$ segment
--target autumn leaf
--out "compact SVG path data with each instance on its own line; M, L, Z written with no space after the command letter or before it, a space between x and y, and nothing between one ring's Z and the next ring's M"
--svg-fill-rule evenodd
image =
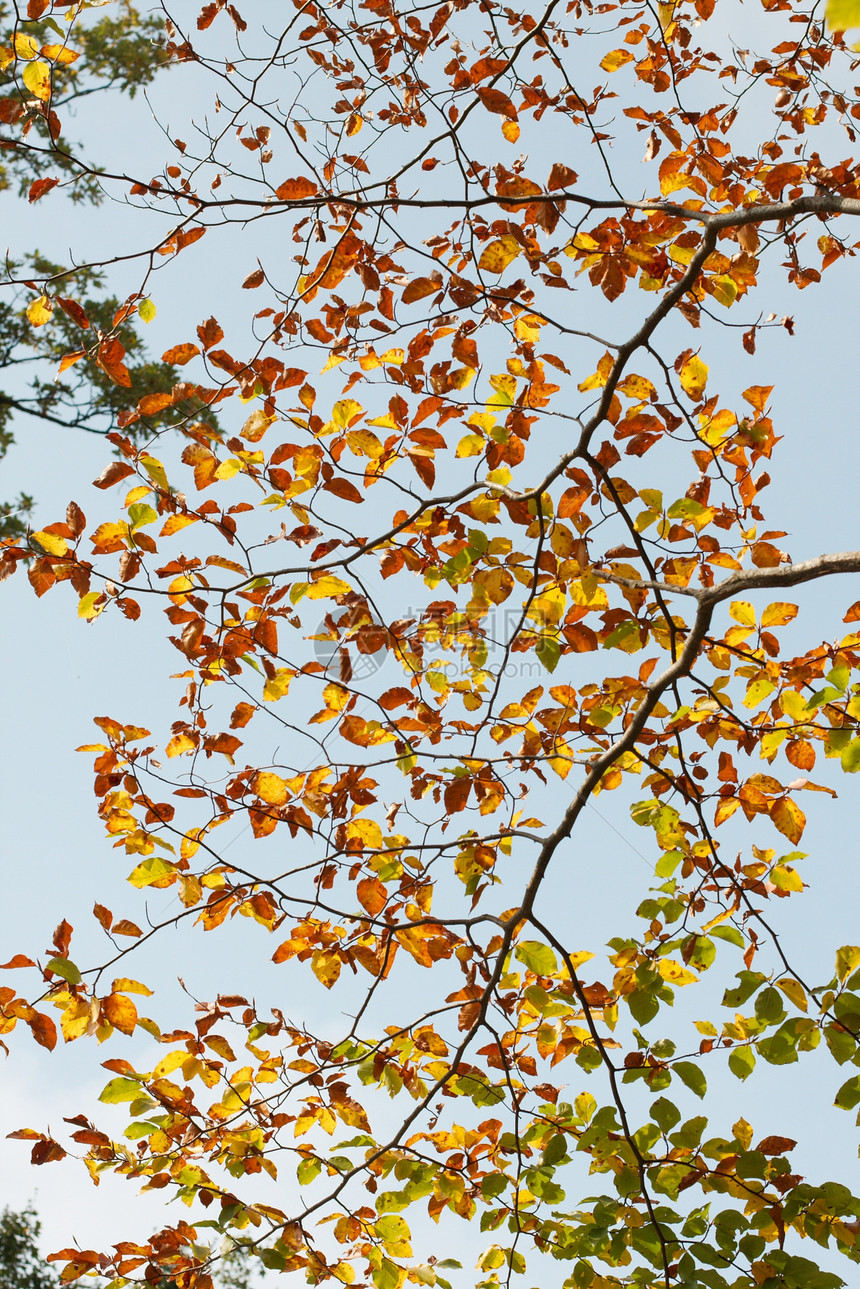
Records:
M51 73L50 66L46 63L38 60L27 63L22 72L22 80L25 86L38 100L47 101L51 96Z
M483 250L478 263L478 267L493 273L501 274L514 259L522 253L522 247L516 238L512 236L505 236L489 243Z

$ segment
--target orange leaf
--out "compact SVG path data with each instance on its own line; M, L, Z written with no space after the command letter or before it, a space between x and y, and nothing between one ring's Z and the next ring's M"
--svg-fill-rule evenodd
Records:
M138 411L143 416L152 416L172 405L173 399L172 395L165 392L144 395L138 405Z
M440 290L442 285L441 274L433 277L421 277L414 279L406 286L402 296L402 301L406 304L419 300Z
M300 201L317 195L319 191L318 185L304 176L286 181L276 189L276 195L279 200L286 201Z
M806 819L804 814L792 799L786 797L777 799L771 804L769 812L772 821L780 832L793 844L797 844L801 838L805 827Z
M53 1050L57 1040L57 1031L53 1020L47 1015L34 1011L26 1020L37 1043L49 1050Z
M72 299L61 297L57 297L56 302L63 311L79 326L84 330L89 329L90 325L88 317L80 304L76 301Z
M101 367L114 383L126 387L131 387L131 379L128 369L122 360L125 356L126 351L120 341L115 338L109 338L102 341L98 351L97 364Z
M135 1005L131 999L122 994L112 993L102 1001L102 1011L112 1025L123 1033L130 1035L134 1031L137 1021L138 1013Z
M387 902L387 890L377 877L368 877L361 880L357 886L357 893L359 901L371 916L376 916L385 906Z
M192 343L188 342L171 347L162 356L162 360L167 363L181 366L187 364L190 360L201 352L198 346Z
M67 354L62 358L59 366L57 376L61 375L82 358L86 356L86 350L81 350L72 352Z

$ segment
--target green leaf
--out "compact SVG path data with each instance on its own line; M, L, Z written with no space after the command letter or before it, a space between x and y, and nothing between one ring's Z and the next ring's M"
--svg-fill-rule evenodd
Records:
M755 1012L757 1019L769 1024L779 1024L785 1017L786 1013L780 992L771 986L760 991L755 1002Z
M567 1142L565 1136L561 1133L557 1133L552 1136L544 1150L542 1162L545 1167L551 1167L557 1164L563 1159L567 1152Z
M729 924L723 924L712 929L709 934L713 939L719 939L732 944L740 948L745 948L745 942L741 933L737 928Z
M834 1103L837 1107L849 1110L854 1108L860 1101L860 1075L856 1075L846 1081L838 1090Z
M107 1084L100 1094L98 1099L102 1102L108 1104L114 1104L134 1100L140 1096L142 1090L141 1083L136 1080L124 1077L116 1077Z
M681 1118L680 1112L674 1104L667 1099L661 1097L653 1102L651 1108L651 1117L663 1132L667 1132L679 1122Z
M646 1024L656 1016L659 1010L659 1000L653 992L647 989L639 988L626 995L626 1001L632 1016L640 1024Z
M312 1182L320 1172L322 1167L322 1161L317 1158L312 1157L302 1159L297 1168L296 1173L299 1184L303 1186Z
M70 960L64 957L54 957L47 963L47 967L70 984L75 985L79 984L82 978L80 971L76 965Z
M149 323L156 317L156 307L151 299L147 298L139 302L138 309L138 314L144 323Z
M860 738L853 738L841 754L841 766L844 771L850 773L854 773L860 770Z
M763 984L766 978L762 973L747 971L736 972L736 977L740 982L739 986L731 990L726 990L722 1001L724 1006L736 1010Z
M144 503L139 502L131 505L128 509L130 528L132 532L141 527L148 525L157 521L158 515L154 508Z
M153 856L145 860L134 869L127 879L134 886L142 888L151 884L175 870L173 865L156 856Z
M554 952L549 946L537 941L520 941L515 951L515 957L530 970L539 975L551 975L558 971L557 961Z
M852 1058L856 1050L856 1041L853 1036L837 1025L829 1025L824 1028L824 1037L829 1050L834 1059L841 1065Z
M703 1098L707 1090L707 1082L705 1076L699 1067L692 1062L682 1061L672 1064L672 1072L679 1077L684 1084L699 1098Z
M535 651L538 658L545 669L551 673L555 670L561 655L561 650L559 642L555 637L545 635L540 638Z
M481 1181L481 1191L484 1198L488 1200L496 1199L506 1190L510 1180L504 1173L489 1173Z

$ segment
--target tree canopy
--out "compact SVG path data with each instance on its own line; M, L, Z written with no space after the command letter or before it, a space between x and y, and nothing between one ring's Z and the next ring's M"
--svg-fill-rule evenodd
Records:
M178 371L164 362L147 361L142 340L131 316L120 316L120 300L105 293L105 275L95 266L52 263L36 249L17 263L6 262L7 271L27 281L0 300L0 370L5 387L0 390L0 461L13 443L12 421L17 416L36 417L68 428L106 435L115 425L116 415L137 404L142 396L173 389ZM7 4L0 5L0 123L39 141L22 148L6 138L0 168L0 190L13 191L33 204L60 181L67 199L90 208L102 208L106 190L95 172L79 165L73 146L61 133L60 112L73 113L82 101L119 92L133 98L167 65L159 55L165 37L162 19L141 15L128 0L119 0L110 14L76 26L74 50L67 42L67 27L50 14L50 6L29 5L31 20L21 23ZM129 355L129 384L118 384L94 363L57 373L64 356L77 347L84 319L95 330L115 334ZM22 491L17 499L0 503L0 536L23 536L34 498ZM50 105L22 75L27 68L49 67L37 55L51 59ZM26 312L33 303L32 281L51 278L53 308L36 314ZM173 423L182 413L171 407L162 419ZM46 177L46 162L57 173Z
M44 1261L38 1248L41 1226L34 1208L29 1205L19 1211L5 1207L0 1215L0 1286L4 1289L56 1289L60 1279Z
M793 452L814 470L809 428L791 420L791 385L803 377L799 322L824 327L815 299L822 276L851 272L860 203L854 1L764 0L760 8L711 1L563 0L517 8L497 0L387 0L163 6L162 28L134 76L168 65L155 119L142 96L134 148L92 124L79 145L63 141L63 79L79 57L116 82L92 41L93 1L30 0L1 56L11 93L2 142L38 204L99 192L126 239L120 253L7 266L8 328L58 362L60 407L114 418L96 491L76 480L66 513L4 540L1 573L62 597L94 633L121 619L132 659L125 710L95 717L94 792L107 837L129 870L130 904L116 913L98 898L87 926L62 919L44 955L22 935L0 989L0 1030L10 1048L23 1030L44 1048L88 1039L110 1075L99 1101L128 1113L119 1139L101 1106L70 1107L67 1137L22 1125L35 1165L79 1155L93 1180L112 1172L187 1206L148 1240L56 1251L63 1276L208 1289L226 1238L278 1273L355 1286L549 1284L571 1289L835 1289L859 1258L857 1184L798 1166L808 1111L787 1101L755 1115L752 1090L806 1069L805 1101L850 1128L860 1088L860 946L833 943L814 977L792 913L814 880L844 901L845 881L802 852L810 793L851 800L860 760L860 558L848 505L843 549L792 552L804 503L770 514L771 461ZM135 641L173 644L180 695L171 727L141 707L133 679L157 664ZM160 983L205 935L223 944L203 995L159 1009ZM134 384L132 323L156 313L167 345L150 384ZM640 853L633 869L620 839L587 845L589 809L609 810ZM768 304L790 286L798 308L781 317ZM253 994L230 983L251 952ZM477 1274L458 1265L477 1239ZM99 314L94 288L118 297Z

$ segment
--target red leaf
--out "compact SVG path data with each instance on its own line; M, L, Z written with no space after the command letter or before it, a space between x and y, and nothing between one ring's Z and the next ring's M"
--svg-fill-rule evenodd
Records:
M7 962L0 965L0 969L18 969L35 966L35 962L31 959L22 954L16 954Z
M60 182L58 178L46 178L34 180L29 189L28 198L30 203L37 201ZM42 5L42 10L47 6L47 0L43 4L42 0L38 0ZM31 8L33 1L31 0Z

